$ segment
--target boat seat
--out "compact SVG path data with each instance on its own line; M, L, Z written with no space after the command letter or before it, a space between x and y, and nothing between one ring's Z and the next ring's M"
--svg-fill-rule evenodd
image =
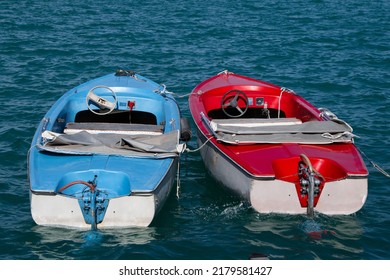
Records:
M74 134L83 131L93 134L98 134L105 133L114 134L137 135L159 135L163 134L163 129L164 129L162 125L138 124L111 123L84 122L72 122L67 124L64 130L64 134Z

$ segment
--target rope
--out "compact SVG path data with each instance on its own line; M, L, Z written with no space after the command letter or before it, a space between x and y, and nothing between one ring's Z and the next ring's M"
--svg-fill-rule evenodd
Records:
M363 151L359 149L360 148L356 146L360 153L372 164L375 169L376 169L385 176L389 178L390 178L390 174L387 172L381 167L369 158Z
M185 151L190 153L197 152L203 148L213 137L214 136L210 136L201 146L194 150L190 150L189 148L186 148Z
M185 95L179 95L173 92L167 90L167 88L165 84L161 84L162 89L160 90L161 89L156 89L154 92L158 93L162 95L169 94L175 97L176 98L180 98L187 97L193 93L183 94Z
M181 153L187 152L190 153L196 152L202 149L213 137L214 136L212 136L208 138L201 146L194 150L192 150L188 148L187 149L185 144L184 143L184 148L182 152ZM178 164L177 175L177 181L176 196L179 200L180 196L180 190L181 186L180 179L180 160Z
M281 90L278 103L278 118L280 118L280 115L281 101L283 93L286 91L286 88L282 87L284 88L281 88Z
M343 137L348 138L345 140L349 140L355 137L357 138L361 138L360 137L350 132L346 131L341 133L335 134L333 136L333 134L326 132L320 135L323 137L331 140L335 140L339 139Z
M229 74L233 74L235 73L228 71L227 69L225 70L224 70L218 73L217 75L223 74L228 75Z
M179 95L175 93L170 93L173 95L178 98L182 98L190 96L192 93L185 94L183 95Z
M181 184L180 186L180 160L178 160L177 178L177 180L176 178L177 182L176 195L179 200L180 197L179 196Z

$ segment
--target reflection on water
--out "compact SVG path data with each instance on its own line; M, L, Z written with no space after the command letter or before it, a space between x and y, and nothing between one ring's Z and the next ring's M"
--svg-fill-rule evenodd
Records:
M305 216L298 216L278 215L274 214L266 215L257 214L258 219L252 219L245 226L252 237L254 233L256 238L247 241L252 245L256 247L259 252L269 255L271 259L361 259L361 256L364 251L360 241L363 237L363 230L358 217L354 215L348 216L332 216L316 215L313 220Z
M156 232L155 228L150 227L144 228L138 227L118 229L108 229L92 231L58 228L39 226L34 226L31 231L33 238L25 245L37 259L89 259L93 258L100 259L119 259L124 253L125 248L130 248L136 246L147 244L155 239Z

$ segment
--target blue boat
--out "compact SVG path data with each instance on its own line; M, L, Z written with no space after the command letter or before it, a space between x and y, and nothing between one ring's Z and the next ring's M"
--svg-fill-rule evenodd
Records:
M162 208L173 188L178 169L180 154L184 148L183 142L191 137L188 121L181 119L180 110L172 94L167 92L164 85L160 85L132 71L118 69L116 72L90 81L74 88L66 93L53 105L40 122L32 141L28 156L28 168L30 187L30 201L32 218L39 225L90 229L119 227L148 226Z

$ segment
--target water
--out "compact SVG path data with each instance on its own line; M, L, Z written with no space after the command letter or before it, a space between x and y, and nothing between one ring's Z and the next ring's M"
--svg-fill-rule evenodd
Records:
M37 124L56 99L73 86L121 68L131 69L157 82L166 84L169 90L176 93L183 115L189 117L186 94L199 82L225 69L271 82L292 89L319 107L327 107L354 127L354 132L361 137L355 140L360 149L386 170L390 170L389 154L390 84L390 28L389 1L326 0L322 1L239 1L235 2L194 0L184 1L70 1L0 1L0 190L0 259L248 259L253 253L264 254L271 259L390 259L388 247L390 240L390 180L378 172L366 161L370 172L368 199L363 209L354 215L332 217L317 215L312 221L303 216L261 215L254 212L249 206L220 188L207 174L198 153L183 155L180 197L172 196L156 221L149 227L94 232L40 227L34 224L30 214L27 174L27 152ZM197 143L193 137L188 146L195 148Z

